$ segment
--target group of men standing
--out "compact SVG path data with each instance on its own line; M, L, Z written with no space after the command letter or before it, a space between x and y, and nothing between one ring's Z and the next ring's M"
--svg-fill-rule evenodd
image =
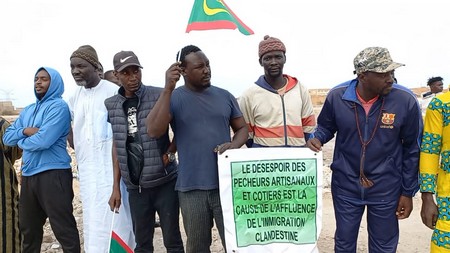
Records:
M40 252L43 233L42 228L47 217L64 252L80 252L80 241L72 206L73 195L70 159L66 147L67 140L75 152L79 175L83 217L84 252L108 252L112 229L128 245L134 248L134 252L153 252L153 237L156 212L159 217L165 246L168 252L184 252L179 223L180 202L188 207L181 205L188 237L187 252L207 252L211 243L211 230L214 217L219 228L223 233L223 223L218 192L217 159L214 147L220 146L220 154L229 148L240 148L247 139L247 129L234 97L225 90L210 86L210 72L209 61L200 49L194 46L184 47L180 60L172 90L181 73L185 76L185 85L195 95L208 90L203 97L221 111L215 111L198 103L198 109L205 111L195 113L203 118L194 126L189 126L192 121L177 121L177 127L173 126L175 138L170 141L168 124L157 126L162 130L154 137L146 131L159 121L147 119L150 111L160 99L163 103L165 91L161 88L142 85L142 67L137 56L131 51L122 51L113 56L114 74L120 83L120 87L100 78L101 66L96 51L92 46L84 45L75 50L70 57L71 73L78 87L66 103L62 98L64 84L60 75L56 70L46 67L39 68L35 76L34 89L37 102L26 107L12 125L6 129L2 139L6 145L19 147L23 152L22 179L19 209L20 231L16 229L23 239L20 246L15 246L15 252ZM205 122L213 127L206 138L197 138L206 133L202 127ZM178 148L180 167L184 165L183 170L179 170L175 155ZM17 156L9 158L9 172L13 171L12 164ZM230 133L230 126L236 131L232 140ZM198 143L199 150L192 149L192 143ZM168 84L172 77L168 70ZM178 129L185 131L178 135Z
M156 212L160 218L164 244L169 252L210 253L212 227L215 222L225 248L223 216L220 200L217 155L245 144L249 147L308 147L314 151L320 151L322 146L336 136L332 170L332 191L336 221L335 252L356 252L356 243L362 215L367 207L370 252L396 252L399 236L398 219L408 218L413 208L412 198L418 190L419 157L423 125L419 105L415 96L409 89L394 83L393 74L395 69L403 65L392 60L387 48L369 47L360 52L354 60L356 78L332 88L316 121L309 91L294 77L283 73L287 49L282 41L266 35L258 47L259 62L265 72L238 100L224 89L211 85L211 66L206 54L194 45L185 46L177 55L177 61L167 69L164 89L142 84L142 67L137 56L131 51L120 51L113 57L114 73L120 84L120 88L99 76L100 63L95 49L88 45L78 47L70 57L71 73L78 87L67 103L62 98L64 83L56 69L40 67L33 78L36 102L25 108L15 122L7 128L2 138L5 145L23 149L21 194L19 204L20 231L23 235L22 252L39 252L43 234L42 227L48 217L55 235L65 252L80 252L80 242L72 208L73 195L70 159L66 147L67 140L75 152L78 166L83 215L84 252L108 252L111 228L136 252L153 252L153 237ZM439 160L435 160L421 175L421 190L433 192ZM422 147L422 154L433 156L440 152L439 132L423 136L431 144ZM439 99L432 100L433 120L429 120L431 129L439 130L437 118L446 111ZM445 226L438 222L434 237L439 247L449 247L450 243L441 243L446 234ZM426 193L431 207L422 215L426 220L433 214L431 228L435 227L437 211ZM184 248L179 225L179 209L182 215L187 240ZM176 89L176 84L182 76L185 84ZM169 135L169 129L173 130L173 139ZM438 205L446 200L438 198Z

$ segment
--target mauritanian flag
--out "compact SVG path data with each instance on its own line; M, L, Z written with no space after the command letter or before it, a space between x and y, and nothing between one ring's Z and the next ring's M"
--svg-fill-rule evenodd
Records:
M113 231L112 230L111 239L110 249L109 253L133 253L133 251L120 237L120 236Z
M224 2L223 0L194 0L194 4L191 13L189 21L186 30L186 34L193 30L200 30L223 29L239 29L240 32L245 35L251 35L255 33L238 18Z
M117 208L113 213L112 217L111 228L111 238L109 248L109 253L133 253L133 251L130 247L119 235L113 228L114 226L114 222L115 218L118 213Z

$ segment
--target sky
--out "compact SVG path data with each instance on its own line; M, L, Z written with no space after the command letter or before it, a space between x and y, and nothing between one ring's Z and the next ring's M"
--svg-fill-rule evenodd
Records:
M65 99L77 88L70 72L70 56L79 46L88 44L94 47L105 70L113 68L112 61L114 54L122 50L134 50L143 67L142 80L145 85L164 87L166 69L176 60L176 53L184 46L191 44L199 46L209 59L212 70L212 84L228 90L237 97L253 84L264 71L258 61L258 45L265 35L276 37L283 41L287 49L284 73L296 77L309 89L329 88L353 78L353 58L366 47L379 46L388 48L393 60L407 65L396 70L396 76L399 83L410 88L425 87L427 79L432 76L443 76L445 85L450 84L450 43L448 5L445 0L412 1L400 0L391 1L353 0L224 0L231 10L256 33L247 37L236 30L217 30L185 32L194 0L131 0L127 1L109 0L82 0L72 1L50 0L3 0L0 12L0 99L11 98L16 107L22 107L34 102L34 76L37 69L42 66L52 67L61 72L65 85ZM183 85L183 80L179 80L178 86Z

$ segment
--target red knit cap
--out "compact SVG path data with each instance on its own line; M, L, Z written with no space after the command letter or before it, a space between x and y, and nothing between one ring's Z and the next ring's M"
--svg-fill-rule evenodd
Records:
M285 54L286 52L286 48L284 44L279 39L274 37L270 37L269 35L265 35L263 40L259 43L259 57L261 58L265 53L273 51L283 51Z

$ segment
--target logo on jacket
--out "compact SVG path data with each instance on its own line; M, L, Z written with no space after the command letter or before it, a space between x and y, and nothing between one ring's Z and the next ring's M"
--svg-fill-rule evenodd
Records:
M379 127L383 128L393 128L393 126L395 119L395 114L393 113L383 113L381 120L381 122L384 124Z

